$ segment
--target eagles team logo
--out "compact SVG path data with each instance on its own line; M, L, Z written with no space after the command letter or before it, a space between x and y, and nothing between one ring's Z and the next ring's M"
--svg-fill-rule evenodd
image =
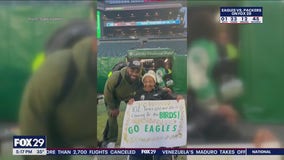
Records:
M133 64L137 66L140 66L140 62L135 60L134 62L133 60Z

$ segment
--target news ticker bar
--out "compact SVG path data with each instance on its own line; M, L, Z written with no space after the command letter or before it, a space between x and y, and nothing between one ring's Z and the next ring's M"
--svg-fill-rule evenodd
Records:
M284 155L284 148L217 148L219 149L213 148L170 148L148 149L132 149L126 148L114 149L116 148L110 149L97 148L89 149L91 148L71 149L55 149L47 148L49 149L37 148L13 148L13 155Z

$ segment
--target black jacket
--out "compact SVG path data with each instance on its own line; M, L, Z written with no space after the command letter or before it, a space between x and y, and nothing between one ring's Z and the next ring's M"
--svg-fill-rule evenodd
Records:
M138 89L135 94L134 99L135 101L146 100L172 100L176 99L176 97L168 93L167 90L164 90L158 87L156 87L150 92L146 92L143 88L143 87L139 89Z

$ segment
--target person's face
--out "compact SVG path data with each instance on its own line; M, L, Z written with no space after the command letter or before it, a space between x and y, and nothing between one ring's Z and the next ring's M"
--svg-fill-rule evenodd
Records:
M140 70L138 69L136 69L130 68L128 66L127 71L127 72L131 81L135 81L138 80L140 74Z
M144 90L148 92L152 91L153 90L155 86L155 82L153 78L149 76L146 76L143 80Z

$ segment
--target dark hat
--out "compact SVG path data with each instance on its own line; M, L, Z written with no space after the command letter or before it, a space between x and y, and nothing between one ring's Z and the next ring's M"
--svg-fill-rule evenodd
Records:
M141 67L141 62L138 60L129 60L129 62L127 62L127 67L134 69L140 69Z

